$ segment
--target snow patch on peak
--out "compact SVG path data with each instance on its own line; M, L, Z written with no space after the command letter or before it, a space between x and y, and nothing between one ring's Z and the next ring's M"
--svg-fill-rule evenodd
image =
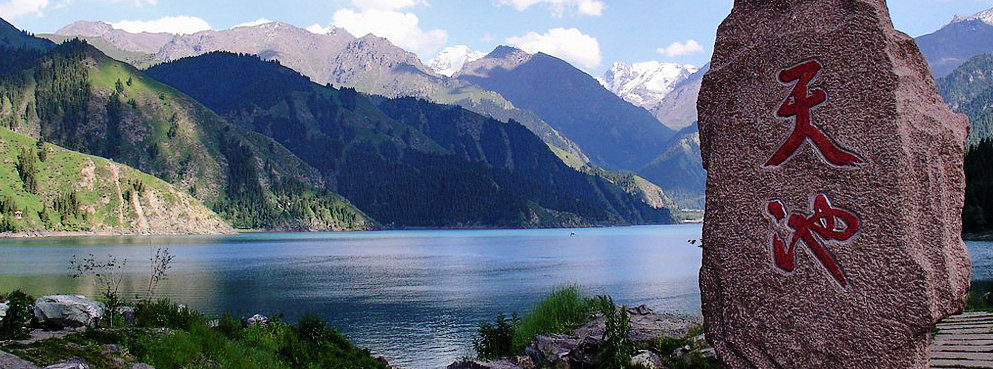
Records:
M985 22L985 23L993 25L993 8L980 12L970 16L960 16L956 15L951 23L956 23L965 21L978 20Z
M451 77L462 69L465 64L482 58L487 55L481 52L473 51L467 46L463 45L448 47L443 50L434 58L428 62L428 67L439 74Z
M681 65L673 63L664 63L656 61L648 61L629 65L621 62L614 63L610 69L597 79L604 87L631 103L650 109L659 104L678 84L697 72L698 68L692 65Z

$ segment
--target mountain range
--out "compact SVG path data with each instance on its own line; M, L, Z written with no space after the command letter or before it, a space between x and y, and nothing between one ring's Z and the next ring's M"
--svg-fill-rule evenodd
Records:
M188 35L176 35L155 52L155 59L161 62L212 51L226 51L258 55L264 60L276 60L320 84L354 88L359 92L389 97L412 96L439 103L458 105L477 113L503 121L513 120L525 126L543 140L562 160L575 168L587 166L600 167L634 173L665 150L673 131L661 124L643 109L621 99L598 84L594 78L563 61L543 55L536 59L549 61L543 65L566 72L583 90L569 94L576 99L590 101L589 105L618 111L622 116L612 117L604 111L586 111L565 116L554 114L550 110L532 109L537 105L573 107L572 102L555 95L541 95L538 101L509 98L499 91L479 85L480 81L464 73L466 66L479 62L479 54L465 48L451 48L432 61L434 68L425 65L414 55L392 44L388 40L369 35L357 38L340 29L333 29L326 34L317 34L282 23L267 23L259 25L222 31L206 31ZM596 114L606 115L603 125L609 126L617 122L634 125L627 128L619 127L607 133L617 137L614 144L632 138L636 144L613 146L625 150L617 153L606 143L591 142L590 136L600 135L601 126L592 126L585 131L575 123L585 118L589 122L598 120ZM106 23L78 22L59 31L60 38L75 34L89 37L106 31ZM534 73L530 82L538 86L559 84L558 74ZM118 49L152 40L126 42L119 41L111 45ZM645 127L644 132L635 132L631 127ZM147 38L147 34L130 34L136 38ZM490 84L498 83L499 79L488 79ZM564 88L563 92L575 87L571 84ZM565 126L572 130L568 133L562 131ZM109 54L118 52L104 49ZM677 178L682 173L671 173Z
M566 165L551 148L530 130L510 119L505 123L455 106L440 105L414 98L394 98L364 95L355 89L319 84L279 63L244 54L214 53L164 62L144 71L110 58L83 40L71 40L57 46L41 40L37 49L8 48L0 59L4 69L1 121L14 130L75 150L125 163L160 178L198 199L235 227L271 229L359 229L377 225L391 227L511 226L515 227L663 223L671 222L673 203L660 188L628 175L579 171Z

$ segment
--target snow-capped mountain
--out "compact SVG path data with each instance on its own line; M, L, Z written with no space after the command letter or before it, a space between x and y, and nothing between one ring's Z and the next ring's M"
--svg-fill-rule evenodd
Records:
M993 52L993 8L970 16L956 16L951 22L935 32L917 38L916 42L920 50L930 65L935 78L943 77L949 74L956 68L974 56Z
M955 16L952 22L953 23L968 21L973 20L979 20L989 24L993 25L993 9L989 9L970 16Z
M483 58L486 54L482 52L472 51L468 46L461 45L444 48L437 56L428 62L428 67L440 74L450 77L461 70L464 64Z
M691 65L681 65L673 63L662 63L654 61L630 64L617 62L613 64L611 68L597 79L602 85L627 101L650 110L657 106L678 84L697 72L698 68Z

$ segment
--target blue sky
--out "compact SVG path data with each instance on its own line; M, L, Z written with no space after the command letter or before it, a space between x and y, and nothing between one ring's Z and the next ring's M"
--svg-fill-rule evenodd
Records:
M629 63L652 60L699 65L708 62L716 28L732 7L733 0L310 0L262 1L258 0L0 0L0 16L22 29L37 33L52 32L76 20L99 20L113 23L127 20L135 22L117 24L132 29L191 31L204 28L223 29L260 19L281 21L319 31L335 24L355 33L374 32L417 54L426 62L445 46L466 45L475 50L487 52L499 44L514 44L530 51L543 51L561 57L594 74L598 74L617 61ZM888 2L897 28L913 36L929 33L948 23L955 14L968 15L993 7L993 0L900 0ZM178 17L155 23L165 17Z

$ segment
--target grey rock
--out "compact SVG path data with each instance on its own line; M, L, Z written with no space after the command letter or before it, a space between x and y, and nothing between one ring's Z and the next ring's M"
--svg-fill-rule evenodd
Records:
M664 313L656 313L646 306L641 306L627 309L631 320L631 327L628 339L636 343L650 344L664 337L683 337L695 326L702 324L702 317L684 314ZM600 338L604 334L606 319L602 314L596 313L590 322L575 331L574 335L578 337L593 337Z
M541 367L556 367L561 363L567 362L567 358L572 351L579 347L580 339L576 337L559 334L543 334L535 337L529 345L525 349L525 354L532 359L536 366Z
M511 357L493 361L463 360L457 361L447 366L447 369L533 369L535 367L530 358L526 357Z
M122 306L117 308L117 313L121 315L128 326L133 326L137 324L136 317L136 310L134 307L126 306Z
M76 359L74 358L54 364L45 367L44 369L90 369L90 366L87 362L80 359Z
M0 321L6 314L6 312L9 308L9 304L5 302L4 303L0 303Z
M250 326L257 324L261 324L264 325L269 323L269 318L263 315L259 314L256 314L251 317L247 319L247 324Z
M135 363L130 366L130 369L155 369L155 367L148 364L142 363Z
M551 367L556 368L561 367L578 368L595 367L599 362L599 352L603 342L597 337L588 336L581 338L573 336L558 334L546 334L535 337L525 349L525 353L536 367Z
M0 352L0 368L7 369L38 369L39 367L14 355L1 351Z
M90 300L83 296L59 295L41 297L35 301L34 315L39 324L48 328L60 329L70 327L94 326L103 315L105 309L102 303Z
M645 369L664 369L664 367L660 357L652 351L644 350L638 353L637 355L633 356L630 363L632 367L639 367Z
M717 357L715 349L711 348L705 348L700 350L700 355L705 358L715 358Z

